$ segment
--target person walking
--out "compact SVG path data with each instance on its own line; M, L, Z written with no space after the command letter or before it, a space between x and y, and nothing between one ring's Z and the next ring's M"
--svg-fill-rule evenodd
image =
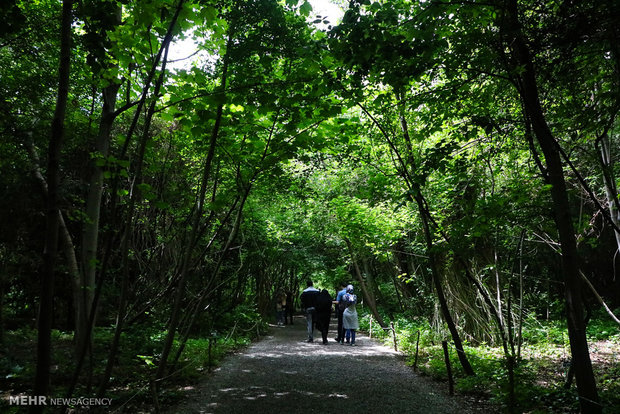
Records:
M295 308L295 306L293 300L293 294L291 291L287 291L286 294L286 305L285 309L284 322L286 326L288 324L288 320L290 320L290 325L293 325L293 319Z
M276 295L276 322L278 326L284 325L285 323L286 296L283 291L279 291Z
M316 309L316 315L317 317L316 321L317 329L321 332L323 345L327 345L328 343L327 337L328 333L331 314L332 306L332 297L326 289L323 289L317 296L315 305Z
M318 289L314 288L312 280L307 280L307 287L300 296L301 306L305 313L306 313L308 338L307 342L313 342L313 333L316 314L316 300L319 293Z
M345 335L343 344L345 342L355 347L356 330L359 329L358 315L356 310L357 296L353 293L354 289L352 285L348 285L346 288L346 292L341 299L346 306L346 308L343 312L343 327L345 331Z
M346 293L346 285L343 281L340 284L340 289L337 293L335 304L337 319L338 320L337 325L337 337L335 338L336 342L340 343L340 342L344 341L343 317L343 313L346 307L343 301L342 302L342 298Z

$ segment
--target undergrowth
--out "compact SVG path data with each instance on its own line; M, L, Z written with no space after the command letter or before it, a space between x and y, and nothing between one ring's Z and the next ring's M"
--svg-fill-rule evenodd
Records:
M252 308L238 307L229 314L220 316L215 323L210 324L208 333L190 336L178 361L174 362L180 343L177 335L169 359L169 368L163 381L159 398L160 405L172 404L183 397L176 389L178 385L187 385L195 382L214 367L218 366L224 356L267 333L267 325ZM137 325L127 329L121 336L121 345L115 359L115 364L106 396L113 399L112 409L122 407L123 411L132 412L152 403L150 381L154 378L166 334L165 327ZM0 388L2 397L21 395L31 395L35 366L37 331L31 327L5 332L4 342L0 355ZM52 374L51 382L54 386L49 397L65 397L75 369L73 337L73 332L52 331ZM88 363L89 357L80 377L79 384L73 395L83 397L94 396L108 357L109 347L114 334L113 327L97 327L93 333L93 346L92 359L94 367L91 374ZM17 407L0 407L0 411L5 410L17 412Z
M509 408L509 386L508 371L502 347L498 344L465 344L465 352L476 374L471 377L465 376L455 350L446 333L439 333L431 328L428 322L422 319L400 317L388 323L393 323L398 350L406 356L407 363L423 374L441 381L447 381L447 372L441 340L448 340L450 359L457 393L484 396L506 411L536 413L568 413L580 411L574 381L569 389L564 388L570 363L569 340L565 324L557 321L540 321L530 318L524 324L521 357L515 368L515 403ZM620 328L604 314L596 314L589 323L587 332L600 399L604 406L604 414L620 414L620 357L618 353L620 342ZM371 336L382 340L387 346L394 347L394 335L391 328L383 329L373 321ZM366 332L370 330L371 316L367 314L360 318L360 328Z

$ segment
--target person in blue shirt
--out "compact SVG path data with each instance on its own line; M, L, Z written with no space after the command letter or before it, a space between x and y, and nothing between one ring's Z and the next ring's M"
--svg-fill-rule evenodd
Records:
M339 343L344 341L343 315L344 309L347 307L342 303L342 298L346 292L346 285L343 281L340 284L340 289L337 294L335 302L336 306L336 312L338 321L337 326L337 337L334 339Z

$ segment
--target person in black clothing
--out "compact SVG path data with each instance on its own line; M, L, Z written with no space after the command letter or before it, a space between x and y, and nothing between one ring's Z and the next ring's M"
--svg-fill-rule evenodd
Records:
M327 345L328 343L327 338L331 314L332 304L332 297L326 289L323 289L319 294L316 299L316 303L315 305L316 309L317 321L317 329L321 332L322 338L322 344Z
M313 332L316 314L316 299L320 291L313 287L313 282L309 279L307 283L307 288L303 291L300 297L301 305L302 309L306 312L308 338L307 342L313 342Z
M276 322L278 326L284 325L285 321L286 296L283 291L278 291L275 298L276 312Z
M285 310L284 321L285 325L288 323L287 320L290 319L290 325L293 325L293 318L295 306L293 300L293 294L291 291L287 291L286 296L286 305Z

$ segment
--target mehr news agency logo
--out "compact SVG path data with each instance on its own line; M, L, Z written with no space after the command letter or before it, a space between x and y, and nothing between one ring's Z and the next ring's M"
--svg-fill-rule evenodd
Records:
M43 396L37 396L20 395L16 396L9 396L9 405L14 406L70 406L74 407L79 406L83 407L90 406L109 406L112 402L112 398L79 397L65 398L60 397L56 398Z

